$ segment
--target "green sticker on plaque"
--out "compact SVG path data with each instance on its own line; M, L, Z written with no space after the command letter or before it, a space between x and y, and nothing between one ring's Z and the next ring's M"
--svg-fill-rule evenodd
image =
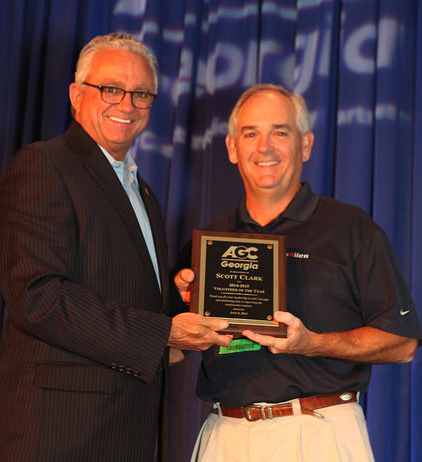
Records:
M234 339L228 347L220 347L219 354L227 354L244 352L249 351L257 351L261 349L261 345L248 339Z

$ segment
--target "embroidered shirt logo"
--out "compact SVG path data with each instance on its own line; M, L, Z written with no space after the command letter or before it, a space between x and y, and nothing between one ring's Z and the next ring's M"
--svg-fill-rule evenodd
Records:
M410 309L400 309L400 315L403 316L407 315L410 311Z
M286 257L290 258L303 259L309 259L309 254L305 253L298 252L294 251L295 252L291 251L286 253Z

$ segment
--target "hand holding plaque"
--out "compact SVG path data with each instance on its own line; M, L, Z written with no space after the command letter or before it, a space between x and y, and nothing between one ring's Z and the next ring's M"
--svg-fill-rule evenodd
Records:
M192 251L192 265L196 278L191 291L190 310L207 317L222 318L228 320L230 324L225 332L240 336L242 331L246 329L259 333L280 337L286 337L286 326L274 321L274 312L286 310L285 272L285 251L284 236L273 235L228 233L194 230L193 234Z

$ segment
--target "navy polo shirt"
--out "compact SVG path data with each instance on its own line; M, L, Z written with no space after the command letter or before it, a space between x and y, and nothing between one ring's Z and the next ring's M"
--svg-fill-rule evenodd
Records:
M415 306L391 245L385 233L359 208L313 194L308 184L304 183L301 189L285 211L263 228L248 215L244 198L237 209L207 226L206 230L276 234L285 235L287 256L287 310L301 319L308 329L317 332L341 332L364 326L370 326L399 335L421 339L422 334ZM271 354L264 346L259 350L220 355L218 346L204 352L197 383L197 394L201 399L235 407L258 402L279 402L300 397L346 390L366 391L370 379L371 365L328 358L286 354Z

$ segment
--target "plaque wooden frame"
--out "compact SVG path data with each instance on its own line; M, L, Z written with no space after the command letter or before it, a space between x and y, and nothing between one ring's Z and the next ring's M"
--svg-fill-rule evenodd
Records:
M231 233L194 230L192 242L192 268L195 273L195 280L191 288L190 311L212 318L221 318L229 321L229 327L222 332L233 334L237 337L242 336L242 331L248 330L277 337L286 337L286 326L274 321L274 311L286 311L286 261L285 238L279 235L240 233Z

